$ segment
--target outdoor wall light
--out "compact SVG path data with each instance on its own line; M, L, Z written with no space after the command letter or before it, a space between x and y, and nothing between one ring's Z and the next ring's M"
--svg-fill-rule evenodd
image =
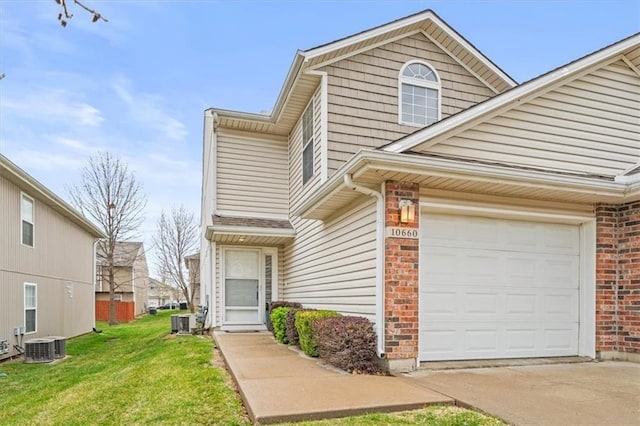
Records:
M406 223L413 222L415 217L415 206L411 200L399 200L400 214L400 223Z

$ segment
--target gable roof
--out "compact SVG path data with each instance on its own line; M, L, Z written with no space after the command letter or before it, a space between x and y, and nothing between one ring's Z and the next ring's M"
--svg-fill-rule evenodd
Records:
M103 238L107 236L91 222L75 209L42 184L8 159L5 155L0 154L0 175L17 186L30 196L37 199L91 235L96 238Z
M507 91L449 117L428 127L419 130L379 149L396 153L409 151L416 146L428 142L434 144L455 134L471 127L489 118L523 103L543 92L551 89L570 79L575 78L593 67L614 60L623 59L640 77L640 32L629 37L542 75Z
M497 94L517 85L515 81L431 10L426 10L380 26L303 51L297 51L271 114L258 114L211 108L206 111L216 118L216 123L227 128L287 135L296 122L319 83L321 78L318 69L331 63L413 34L421 33L456 60L465 68L486 84Z
M114 249L114 266L119 267L132 267L134 263L139 256L143 243L141 242L116 242ZM106 255L102 244L98 244L97 251L98 263L102 265L106 265L105 257Z

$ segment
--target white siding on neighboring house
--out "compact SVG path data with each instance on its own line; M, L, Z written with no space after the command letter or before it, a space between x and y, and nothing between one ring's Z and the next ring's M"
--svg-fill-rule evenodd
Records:
M640 154L640 78L622 59L562 85L523 104L434 145L430 143L415 147L414 151L496 162L562 171L614 176L637 162Z
M345 314L364 315L374 321L375 307L376 245L375 241L376 231L375 201L371 200L354 207L328 223L313 220L295 219L293 221L298 236L294 242L285 246L285 272L283 293L284 299L301 302L305 307L333 309Z
M423 60L433 67L440 76L442 86L442 119L485 100L496 94L452 58L422 34L415 34L339 61L323 68L329 75L328 86L328 158L329 176L362 147L376 148L416 131L417 127L398 124L398 78L401 67L407 62L413 60Z
M264 135L234 132L218 128L217 143L216 202L216 211L224 215L229 213L246 216L263 217L271 217L275 216L286 217L288 208L288 196L287 143L286 139Z

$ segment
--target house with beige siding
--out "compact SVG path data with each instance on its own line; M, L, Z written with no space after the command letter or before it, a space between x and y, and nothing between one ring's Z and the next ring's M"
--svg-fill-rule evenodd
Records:
M23 347L27 340L49 336L60 336L68 338L90 332L94 325L94 267L95 263L94 243L105 235L72 207L0 153L0 359L19 355L16 345Z
M121 317L117 321L131 321L137 316L144 314L147 309L149 283L150 277L143 242L115 242L113 263L114 271L114 288L116 304L123 304ZM103 244L98 244L97 251L96 280L96 304L97 320L108 321L108 308L102 307L109 304L109 286L107 270L108 262ZM129 314L124 314L125 310Z
M266 304L273 300L297 301L310 308L324 308L369 318L376 326L378 354L392 370L411 370L424 361L574 356L640 360L640 319L637 296L640 291L640 39L639 33L520 85L436 14L429 10L311 49L297 52L271 114L265 115L211 108L205 111L202 213L201 297L209 307L208 325L225 330L263 329Z

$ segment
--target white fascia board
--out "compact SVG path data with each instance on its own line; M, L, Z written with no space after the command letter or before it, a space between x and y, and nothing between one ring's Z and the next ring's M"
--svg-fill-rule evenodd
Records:
M417 23L429 19L433 19L434 15L432 11L428 10L421 13L397 20L387 24L364 31L355 35L338 40L304 52L307 59L307 61L334 51L359 43L367 41L367 40Z
M570 77L600 62L619 55L626 50L640 43L640 34L634 36L568 65L516 87L459 113L454 116L415 133L383 148L383 151L399 153L408 150L428 140L453 130L471 120L480 118L524 97L532 95L536 91Z
M290 96L291 89L299 75L305 60L305 54L301 51L297 51L293 61L289 69L287 76L279 94L271 114L268 115L256 113L252 113L216 108L208 108L206 112L218 114L219 116L248 121L256 121L264 123L276 123L283 108Z
M517 85L515 81L494 64L484 55L474 47L430 10L380 26L360 33L304 52L307 60L309 60L352 45L364 42L370 39L413 25L422 21L430 20L439 26L446 34L471 53L485 65L507 82L513 87Z
M554 189L565 189L598 195L621 196L624 192L624 187L612 181L606 181L585 176L560 174L538 170L510 168L499 165L460 162L455 160L404 154L393 154L367 150L363 152L368 161L366 166L372 169L394 171L408 173L427 173L433 176L460 178L482 181L501 183L514 183L535 185L536 187Z
M251 227L225 226L208 226L206 232L206 238L210 240L213 234L240 235L254 236L271 237L295 237L297 232L293 229L265 228Z

